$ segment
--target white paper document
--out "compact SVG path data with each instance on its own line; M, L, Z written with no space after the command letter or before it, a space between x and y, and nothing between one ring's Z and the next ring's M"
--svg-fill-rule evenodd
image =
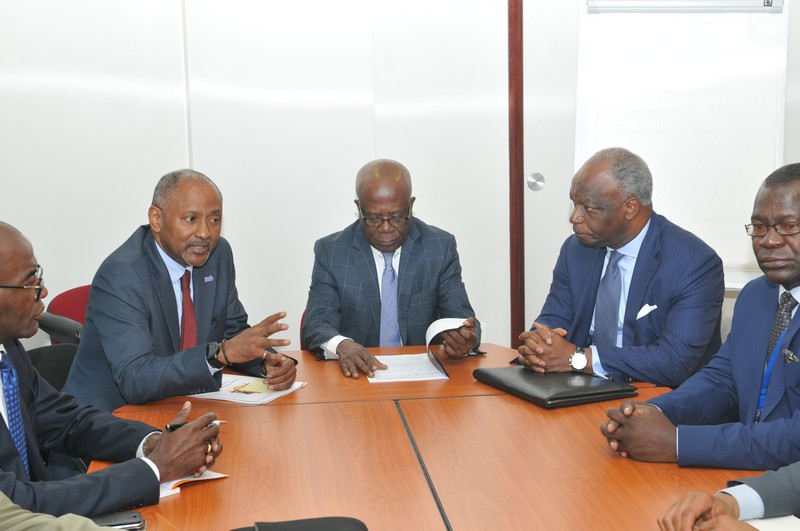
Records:
M209 470L207 470L198 477L189 476L169 482L160 483L160 498L162 498L179 493L181 485L192 482L228 477L227 474L220 473Z
M389 367L385 370L376 370L374 378L368 378L368 381L376 383L408 381L434 380L449 379L449 377L434 366L425 352L420 354L377 356L375 357L381 362Z
M269 390L263 382L263 378L234 374L222 374L222 386L219 391L190 395L192 397L252 404L265 404L293 392L306 385L306 382L295 382L289 389L281 391Z
M388 369L375 371L375 376L367 380L372 383L377 383L450 379L439 361L430 351L430 343L434 337L444 331L460 328L466 319L452 318L444 318L433 322L426 331L426 352L418 354L379 356L375 356L379 361L388 366Z

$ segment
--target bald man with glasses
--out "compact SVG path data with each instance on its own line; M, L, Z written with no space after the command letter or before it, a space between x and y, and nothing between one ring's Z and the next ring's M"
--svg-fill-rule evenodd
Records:
M317 241L314 248L315 259L302 334L304 345L321 359L336 359L345 377L358 378L361 372L372 378L376 370L387 368L367 351L365 347L412 345L424 345L426 328L438 318L466 318L461 328L444 332L442 340L446 354L454 359L476 352L480 339L480 325L470 304L461 275L461 268L454 236L414 218L412 188L410 174L406 167L394 160L380 159L368 163L357 173L356 190L359 219L345 229Z

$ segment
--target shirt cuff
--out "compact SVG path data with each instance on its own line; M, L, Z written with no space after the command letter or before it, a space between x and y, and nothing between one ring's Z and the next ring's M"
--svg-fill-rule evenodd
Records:
M153 472L160 484L160 473L157 467L151 460L144 456L144 447L148 439L155 434L160 434L160 431L153 431L144 437L137 448L136 457L141 459L146 462Z
M751 487L745 484L742 484L723 489L719 491L733 496L736 500L739 506L739 520L748 520L752 519L763 518L764 514L764 506L763 501L759 494Z
M340 343L345 340L351 340L353 339L340 335L336 335L329 340L325 343L320 346L323 348L324 357L325 359L334 360L340 359L337 353L337 349Z
M595 374L604 378L608 378L608 372L605 371L601 363L600 358L600 354L598 349L596 345L590 345L592 352L592 369Z

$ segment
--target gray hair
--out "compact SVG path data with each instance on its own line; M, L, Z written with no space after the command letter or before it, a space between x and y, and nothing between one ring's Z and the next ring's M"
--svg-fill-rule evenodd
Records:
M221 199L221 194L217 186L210 178L203 174L194 170L188 169L182 169L170 172L161 177L155 188L152 201L152 205L164 211L170 197L175 191L179 183L185 180L201 180L207 182L213 186L217 193Z
M591 159L604 159L609 160L612 174L626 194L637 198L642 205L650 205L652 201L653 180L648 166L642 158L628 150L620 147L613 147L598 151Z

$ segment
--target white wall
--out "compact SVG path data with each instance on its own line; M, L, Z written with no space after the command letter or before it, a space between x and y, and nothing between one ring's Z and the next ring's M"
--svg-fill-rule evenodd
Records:
M507 15L505 3L490 0L460 1L318 0L302 3L248 0L116 0L0 0L0 218L19 227L34 243L52 295L89 281L100 262L143 222L156 179L171 169L191 166L214 177L225 195L224 235L234 244L241 295L254 321L280 309L288 311L289 337L297 347L299 318L306 302L314 240L355 220L353 178L360 165L375 157L393 157L407 164L413 173L417 216L457 234L468 292L485 328L485 341L509 344L507 96ZM569 232L567 187L574 171L579 17L585 1L525 2L526 174L538 170L548 179L543 191L526 193L526 319L532 319L542 306L560 243ZM800 55L800 10L786 11L789 18L785 161L800 161L800 72L796 58ZM707 197L709 213L726 208L726 195ZM659 209L679 208L659 200Z
M33 240L52 295L89 281L101 260L143 222L156 179L171 169L190 166L213 177L225 195L223 235L231 241L236 257L239 291L253 322L281 309L289 312L287 337L299 347L299 321L305 302L313 264L313 241L355 220L353 181L359 167L373 158L392 157L406 164L413 174L416 216L457 234L467 290L484 328L484 340L507 344L508 318L507 178L506 5L491 1L390 2L383 0L289 2L176 0L140 1L25 2L0 1L0 176L5 202L0 218L17 226ZM44 199L23 195L44 190Z

